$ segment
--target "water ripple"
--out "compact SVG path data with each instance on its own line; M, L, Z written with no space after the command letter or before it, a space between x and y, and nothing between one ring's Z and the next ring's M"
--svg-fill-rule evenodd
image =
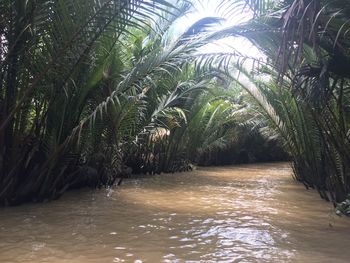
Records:
M348 262L350 251L347 246L350 242L350 220L330 216L331 207L319 199L316 193L307 191L290 179L291 170L288 164L260 164L234 167L212 167L190 173L186 173L148 177L126 181L121 188L96 191L83 190L69 193L59 200L48 204L27 205L13 208L1 208L0 213L0 262L14 263L19 262L57 263L126 262L259 262Z

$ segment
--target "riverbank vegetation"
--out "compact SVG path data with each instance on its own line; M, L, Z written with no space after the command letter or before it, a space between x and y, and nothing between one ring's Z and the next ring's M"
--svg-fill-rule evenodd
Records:
M267 57L273 61L273 67L267 65L256 69L257 74L246 74L247 79L254 83L248 89L269 121L271 126L282 140L293 160L295 178L306 186L317 189L321 197L336 203L344 200L349 192L349 120L349 61L350 40L348 34L350 29L349 20L350 10L348 5L342 1L311 1L255 1L253 7L255 18L243 26L247 30L253 30L247 37L263 50ZM267 81L262 77L267 75L271 78Z
M11 205L29 201L41 201L58 198L67 189L89 185L95 187L117 183L117 179L132 173L155 173L191 170L193 164L207 165L292 159L296 179L308 187L317 189L322 198L337 203L343 201L350 192L349 141L349 53L350 9L341 1L274 1L270 0L222 1L217 9L229 16L244 12L251 17L244 22L226 27L217 27L223 20L217 17L203 18L181 31L176 26L182 16L194 9L189 1L151 1L105 0L15 1L1 0L0 7L0 204ZM260 59L242 53L239 49L219 52L206 52L207 45L226 37L243 37L255 45L261 53Z

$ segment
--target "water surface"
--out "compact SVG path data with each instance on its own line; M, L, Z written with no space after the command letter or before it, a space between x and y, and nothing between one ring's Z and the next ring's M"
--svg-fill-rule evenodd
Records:
M33 204L17 207L0 209L0 262L70 263L109 262L342 262L350 262L350 219L335 216L331 205L323 200L313 191L308 191L301 185L292 180L290 166L284 163L207 168L201 168L195 172L147 177L125 181L123 185L117 189L95 191L85 190L70 192L57 201L44 204Z

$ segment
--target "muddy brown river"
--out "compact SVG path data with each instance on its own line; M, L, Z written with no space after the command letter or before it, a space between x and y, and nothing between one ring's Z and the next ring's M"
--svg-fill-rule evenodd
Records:
M125 180L122 186L113 190L92 191L88 190L72 191L63 196L60 200L42 204L32 204L9 208L0 208L0 262L70 263L145 262L318 262L350 262L350 218L335 216L331 204L321 200L316 192L307 190L300 184L293 181L289 164L285 163L266 164L203 168L193 172L156 176Z

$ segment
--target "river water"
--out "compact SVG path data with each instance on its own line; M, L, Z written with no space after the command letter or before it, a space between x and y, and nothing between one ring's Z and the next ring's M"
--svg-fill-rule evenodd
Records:
M97 191L83 190L69 192L58 201L42 204L29 204L18 207L0 209L0 262L48 262L52 263L157 262L331 262L350 262L350 219L334 215L332 206L320 199L316 192L307 190L301 185L292 180L290 166L285 163L225 167L201 168L194 172L156 176L152 176L124 181L122 186L113 190L101 190Z

